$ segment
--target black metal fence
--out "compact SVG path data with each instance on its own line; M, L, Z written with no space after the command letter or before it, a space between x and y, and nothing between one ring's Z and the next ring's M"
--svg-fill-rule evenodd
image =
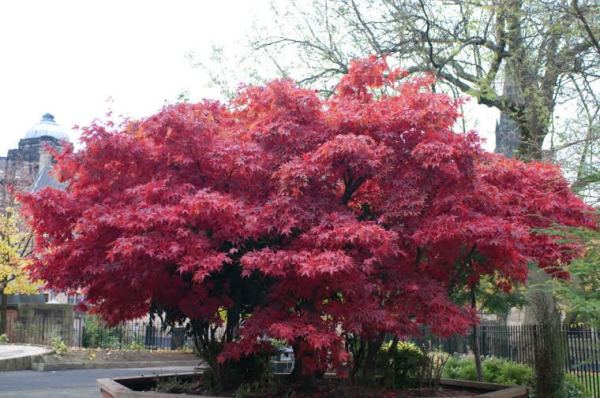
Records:
M575 325L564 325L554 331L558 337L553 340L559 344L564 357L563 370L579 379L591 395L595 397L600 397L600 331L589 326ZM478 327L478 331L480 351L482 356L494 356L525 364L534 367L536 356L543 344L553 344L544 340L548 331L537 325L501 325L487 326L483 325ZM449 353L465 354L472 352L476 335L472 333L465 336L456 335L449 338L428 337L414 341L420 345L429 345L433 348L437 348Z
M181 327L168 328L164 328L144 322L132 322L110 328L106 327L91 327L84 325L81 330L81 347L97 348L130 349L161 349L174 350L182 348L188 343L185 328Z
M160 349L175 350L191 345L183 327L165 328L145 322L128 322L115 327L109 327L96 323L86 323L80 318L75 320L72 328L59 324L54 324L40 320L26 325L14 324L11 332L7 335L10 343L20 343L50 345L59 340L71 347L121 349Z
M48 322L45 318L41 318L33 322L24 323L16 322L9 323L8 333L7 335L9 343L19 343L45 345L51 345L54 339L59 339L69 345L71 345L73 332L70 327L59 323Z
M192 344L183 327L167 329L144 322L128 322L122 325L110 328L98 323L89 323L77 318L72 329L45 322L41 322L22 327L16 324L9 336L9 342L52 345L52 339L59 339L70 346L96 348L125 349L178 349ZM563 368L582 382L588 391L595 397L600 397L600 330L581 325L571 326L564 325L558 331L558 340L564 354ZM482 356L494 356L529 365L534 366L537 351L544 343L545 331L538 325L523 325L513 326L501 325L487 326L481 325L478 332L480 351ZM420 345L427 345L451 353L470 353L474 344L474 334L464 336L456 335L449 338L428 337L414 341Z

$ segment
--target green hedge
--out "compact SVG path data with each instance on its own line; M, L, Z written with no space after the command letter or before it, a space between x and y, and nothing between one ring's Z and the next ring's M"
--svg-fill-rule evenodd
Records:
M482 366L484 381L503 384L527 386L532 390L535 383L535 374L532 368L522 364L499 358L491 357L483 359ZM442 374L444 378L471 380L477 380L477 375L474 358L471 356L452 356L448 360ZM591 398L591 395L587 394L582 383L573 376L567 374L565 381L565 398ZM535 398L535 392L532 391L531 398Z

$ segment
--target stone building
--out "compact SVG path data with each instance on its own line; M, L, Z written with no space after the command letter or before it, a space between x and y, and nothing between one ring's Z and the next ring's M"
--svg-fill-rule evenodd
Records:
M36 191L48 186L55 187L61 186L50 174L53 161L51 156L47 150L48 145L59 149L62 141L68 141L68 137L63 128L55 122L53 115L48 113L43 115L41 120L29 130L19 142L18 148L10 149L6 157L0 157L0 205L2 209L14 205L14 197L11 191L26 191L31 190Z

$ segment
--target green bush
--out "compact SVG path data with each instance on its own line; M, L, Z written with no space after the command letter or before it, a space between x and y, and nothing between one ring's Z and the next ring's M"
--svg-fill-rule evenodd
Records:
M483 360L482 366L484 381L501 384L527 386L531 389L530 398L537 398L534 390L535 382L535 373L533 369L525 365L499 358L491 357ZM469 356L452 356L447 362L443 372L445 378L469 380L477 380L477 375L475 365L474 358ZM565 377L565 398L591 398L580 381L574 376L567 374Z
M483 361L482 365L484 376L484 380L495 383L513 385L530 386L534 384L535 377L534 372L531 368L525 365L503 359L491 357Z
M419 347L412 343L408 342L398 342L396 347L392 347L392 342L383 345L378 356L377 373L383 377L383 381L386 386L390 388L396 388L415 387L420 384L424 368L426 368L428 363L428 357Z
M501 384L518 385L531 386L534 382L534 371L528 366L503 359L491 357L483 360L482 365L483 375L484 381ZM477 375L474 358L467 356L453 356L448 361L443 371L443 376L447 378L470 380L477 380Z
M4 344L8 343L8 338L6 334L0 334L0 344Z
M564 384L565 388L565 398L592 398L591 394L587 393L583 383L574 376L570 374L565 374L565 380Z
M591 394L587 392L582 382L574 376L570 374L565 374L564 385L564 390L560 398L592 398ZM529 396L529 398L542 398L537 395L535 391L532 391Z
M122 337L123 333L122 328L117 327L111 328L107 328L97 316L90 315L85 317L82 338L82 346L88 348L98 348L117 349L122 348Z
M53 337L51 341L51 343L52 347L56 354L61 355L67 354L68 348L64 341L59 337Z
M443 377L452 379L473 380L477 380L477 373L475 364L474 359L469 357L463 356L452 356L447 361L442 373Z

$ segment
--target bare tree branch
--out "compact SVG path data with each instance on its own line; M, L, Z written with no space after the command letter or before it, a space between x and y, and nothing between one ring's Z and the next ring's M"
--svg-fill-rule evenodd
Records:
M600 54L600 44L597 39L589 24L585 15L581 10L578 3L578 0L572 0L572 6L574 10L576 16L581 22L584 28L587 33L592 44L598 53Z

